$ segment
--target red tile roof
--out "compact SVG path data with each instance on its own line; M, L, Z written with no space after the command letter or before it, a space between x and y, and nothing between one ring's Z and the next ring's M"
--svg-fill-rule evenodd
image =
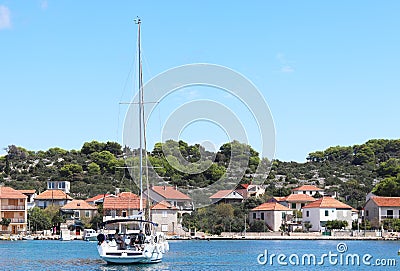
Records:
M65 199L72 200L72 198L61 190L47 190L36 196L35 201L36 199L45 200L60 200Z
M155 205L151 207L151 209L158 210L178 210L178 208L165 201L162 201L160 202Z
M108 197L104 199L103 208L106 209L114 210L121 209L125 210L126 209L134 209L139 210L140 208L140 198L134 199L127 197ZM143 209L146 205L146 201L144 198L142 202L142 204Z
M28 197L22 193L21 192L10 187L6 187L0 186L0 199L25 199Z
M102 199L102 198L110 196L112 194L100 194L98 195L97 195L93 197L89 198L84 201L88 202L92 202Z
M251 211L292 211L289 208L276 202L266 202L252 209Z
M322 191L324 190L313 185L302 185L302 186L292 189L292 191Z
M120 193L116 196L123 198L139 199L139 196L131 192L122 192Z
M291 194L285 198L284 201L291 202L304 202L302 203L308 202L312 202L317 200L311 196L304 194Z
M74 200L61 207L62 210L96 210L97 208L89 204L86 201L82 200Z
M400 197L384 197L374 196L370 198L376 203L377 206L386 207L400 207Z
M191 198L185 194L179 191L174 187L168 186L153 186L151 189L155 192L160 195L166 199L174 199L187 200L191 200Z
M331 197L323 197L319 199L318 199L315 201L304 206L303 208L327 208L346 209L352 209L352 207L335 199Z

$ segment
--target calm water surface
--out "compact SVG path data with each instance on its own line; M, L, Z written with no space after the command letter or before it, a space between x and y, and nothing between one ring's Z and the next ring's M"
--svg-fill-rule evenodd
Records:
M108 265L97 256L96 243L80 241L63 242L59 241L0 241L0 270L100 270L104 271L111 270L142 270L146 271L155 270L400 270L399 241L332 241L314 240L270 241L264 240L253 241L249 240L215 241L193 240L191 241L170 241L170 252L166 254L162 263L150 265ZM360 265L353 265L351 259L346 265L346 256L357 255L361 260ZM321 260L321 255L331 253L333 256L331 264L328 257L323 258L323 264L317 265ZM307 256L316 255L316 265L308 263ZM287 257L280 261L287 266L278 263L277 257L272 255L282 254ZM373 257L367 260L368 265L362 263L362 256L369 254ZM386 266L376 266L377 259ZM306 257L302 265L302 257ZM299 259L298 266L296 261L297 257ZM267 262L264 255L267 255ZM342 256L342 263L339 262Z

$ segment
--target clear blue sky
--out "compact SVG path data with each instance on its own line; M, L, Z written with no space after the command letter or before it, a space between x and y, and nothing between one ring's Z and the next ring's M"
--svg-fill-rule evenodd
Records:
M127 107L118 103L132 100L134 92L131 78L136 50L137 27L132 21L137 15L143 19L142 30L145 81L161 72L179 65L201 62L219 64L236 70L252 81L263 94L272 112L276 129L276 158L287 161L304 161L309 152L325 149L330 146L359 144L374 138L400 138L400 1L159 1L87 1L0 1L0 124L0 148L13 144L32 150L45 150L56 146L66 149L80 149L84 141L122 141L122 127ZM184 141L193 143L200 138L191 137L189 129L182 134ZM213 127L199 123L199 127L209 136L214 134ZM193 90L175 94L188 100ZM158 113L162 116L165 103ZM247 131L251 137L253 131Z

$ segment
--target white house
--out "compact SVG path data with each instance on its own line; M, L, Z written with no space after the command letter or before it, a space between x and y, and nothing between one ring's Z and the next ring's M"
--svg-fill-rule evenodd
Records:
M211 203L213 204L226 203L230 203L243 202L244 198L242 194L235 190L220 190L216 192L216 193L209 197L211 199Z
M317 192L321 195L324 195L324 190L313 185L303 185L297 188L292 189L292 194L306 194L312 196L314 196Z
M302 211L302 215L303 223L310 222L312 226L309 231L321 231L325 230L325 226L327 221L338 220L343 220L348 222L347 228L351 228L352 224L352 207L337 200L333 198L329 197L323 197L303 207Z
M70 182L68 181L47 181L47 190L61 190L65 193L69 194L70 192Z
M389 218L400 218L400 197L386 197L372 196L366 203L364 207L365 213L365 218L371 221L371 220L376 219L380 222L385 219Z
M275 197L271 198L270 202L274 202L275 201L291 209L296 210L300 210L306 205L312 202L316 201L316 199L306 194L290 194L289 196L285 197Z
M72 198L61 190L47 190L36 196L34 200L36 206L43 209L47 207L48 206L63 206L69 202L73 200Z
M249 222L251 225L254 221L259 220L263 221L268 228L273 231L279 231L281 226L285 223L287 214L292 214L292 210L287 207L280 204L276 202L268 202L260 205L252 209L249 213Z

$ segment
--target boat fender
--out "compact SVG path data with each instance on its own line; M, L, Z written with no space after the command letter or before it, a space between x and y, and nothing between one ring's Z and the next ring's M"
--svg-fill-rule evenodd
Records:
M101 245L105 240L105 235L101 233L97 236L98 244L99 245Z
M161 247L161 253L164 254L165 252L165 247L163 243L160 247Z
M168 252L169 250L169 244L166 242L164 243L165 247L165 251Z

